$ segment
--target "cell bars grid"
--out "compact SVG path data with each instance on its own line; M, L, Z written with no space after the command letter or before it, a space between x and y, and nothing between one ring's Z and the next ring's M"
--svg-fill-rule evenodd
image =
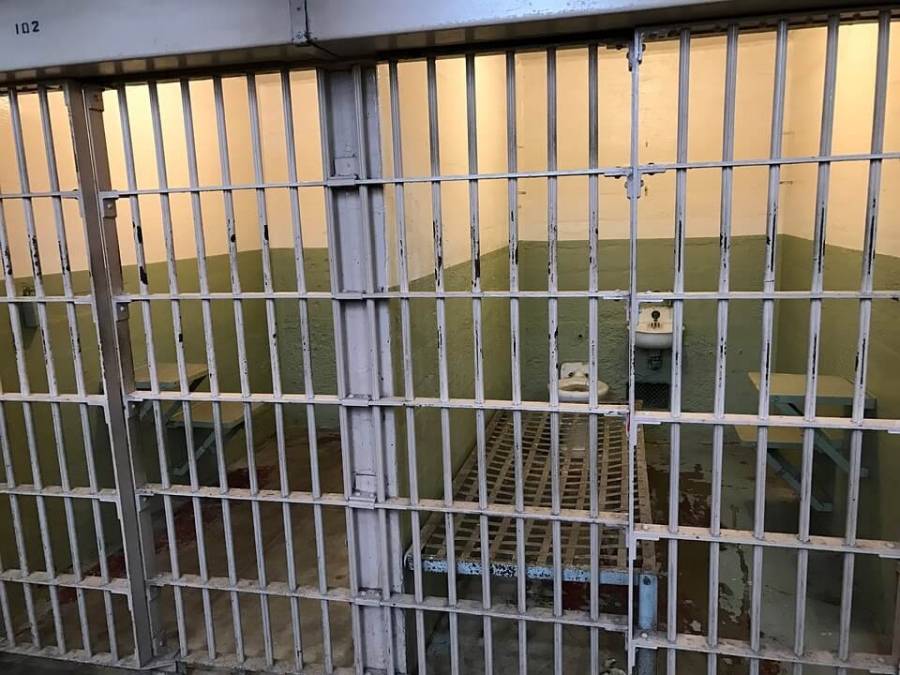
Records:
M873 281L882 162L900 157L884 149L891 13L886 10L864 17L878 26L873 125L870 153L832 154L839 15L828 16L820 145L816 156L785 157L782 146L790 30L788 17L761 25L775 34L770 157L734 159L738 40L760 24L731 25L726 29L722 159L688 160L690 58L694 27L637 30L621 57L629 75L629 165L601 166L599 43L587 45L587 167L558 169L559 50L546 48L546 169L519 171L517 52L505 52L506 172L479 171L475 54L464 55L466 173L442 174L438 59L424 61L429 168L425 176L404 173L399 62L388 62L385 75L366 65L317 72L319 140L297 133L292 71L277 72L287 180L267 180L259 82L268 72L227 77L246 94L251 179L233 182L235 133L222 75L178 82L175 112L160 102L160 82L146 84L150 135L135 139L127 85L115 87L125 186L112 187L106 145L113 132L98 88L66 85L79 190L60 190L46 87L34 93L7 93L20 191L0 194L0 244L19 389L0 393L0 435L6 472L0 491L8 499L17 564L2 563L3 649L94 662L147 665L153 659L255 670L429 670L428 638L435 614L447 619L451 673L464 670L461 616L482 619L484 670L492 673L497 651L511 647L491 640L496 624L516 623L518 670L528 670L533 626L552 624L553 671L564 671L564 627L589 630L591 672L602 672L601 636L609 632L624 639L629 667L650 674L658 664L674 674L679 652L707 653L707 672L717 672L720 657L743 657L757 673L766 661L883 673L897 672L896 656L858 652L849 641L856 556L900 558L895 543L856 536L863 433L900 431L899 420L866 417L866 381L873 300L900 298L900 289L875 291ZM825 290L823 272L830 166L842 162L867 162L869 169L861 283L858 291ZM787 164L817 167L812 284L808 291L776 289L780 173ZM678 45L676 161L641 163L640 96L645 41L675 36ZM816 401L822 301L859 302L858 351L850 417L817 416ZM762 167L768 172L765 261L761 291L730 288L734 169ZM674 172L674 290L639 291L637 276L641 186L644 177ZM685 290L688 172L707 169L721 172L718 284L714 291ZM804 414L771 414L775 302L807 300L811 309ZM640 304L671 301L674 319L670 408L643 410L635 396L634 348ZM730 414L725 407L729 304L744 299L763 303L758 414ZM824 428L851 432L845 536L817 536L810 532L814 438ZM767 439L773 428L803 430L799 534L765 531ZM691 301L715 301L717 320L712 411L683 411L684 313ZM844 559L837 650L810 650L804 643L810 552L839 553ZM749 425L756 434L753 530L722 527L724 432L733 425ZM587 178L588 289L559 289L559 180L578 176ZM712 487L708 527L679 524L679 471L684 425L712 429ZM795 641L788 647L763 637L762 573L766 551L796 551ZM750 640L719 638L719 553L722 545L752 547ZM628 289L601 286L600 180L620 178L629 200ZM560 302L588 300L588 403L561 401L558 387ZM508 290L483 289L479 186L490 180L507 182ZM522 289L520 182L539 179L547 184L547 290ZM708 631L702 636L678 630L679 543L702 542L710 549ZM602 349L599 322L604 301L627 302L628 400L608 403L597 398ZM546 302L549 400L527 400L523 395L522 301ZM469 251L468 290L449 290L445 262L445 186L467 183ZM509 306L510 397L490 400L485 389L485 301L502 301ZM430 188L434 290L412 287L407 193L417 185ZM667 424L670 443L668 523L652 523L641 437L645 426ZM452 352L448 304L471 302L473 397L451 397ZM309 290L309 214L301 221L301 193L307 188L323 191L329 290ZM50 189L32 193L18 105L24 96L38 96ZM435 307L437 397L415 393L416 302ZM288 194L294 290L277 290L268 195L277 190ZM61 266L62 293L51 295L43 283L33 203L51 201ZM337 392L321 393L313 374L316 336L310 306L330 303ZM81 202L91 281L90 292L80 294L68 260L64 200ZM194 82L210 85L219 182L202 182ZM35 295L17 289L4 211L10 202L22 204ZM236 204L244 193L254 196L262 289L247 290ZM279 313L288 303L296 313L303 384L301 393L285 391ZM60 393L48 309L62 303L75 366L75 393ZM325 490L321 478L322 415L334 411L340 435L340 491ZM78 407L89 486L72 486L61 408ZM43 482L32 408L49 404L60 485ZM90 310L100 344L101 395L86 381L77 315L80 305ZM22 317L34 309L41 337L47 392L31 391ZM183 122L187 185L171 185L165 121L171 113ZM264 407L273 410L276 480L261 485L257 417ZM88 498L97 542L98 574L86 574L74 503ZM91 417L103 412L116 489L102 488L97 475ZM212 290L206 236L218 226L224 230L229 290ZM128 203L138 291L125 289L116 217ZM111 573L101 505L108 502L118 509L125 576ZM454 465L452 414L468 411L474 415L475 442L463 469ZM45 503L62 498L72 572L56 558ZM237 389L228 392L214 341L223 325L235 335ZM177 228L192 229L198 290L181 290L187 272L175 255ZM147 223L158 221L162 236L164 292L150 286ZM297 510L312 514L314 569L297 568ZM191 308L199 304L206 363L189 362L183 339ZM309 457L294 456L284 416L291 405L304 410ZM420 495L420 463L426 451L440 457L439 499ZM28 546L20 501L36 501L43 569ZM656 627L656 555L666 550L666 629ZM417 412L438 411L440 442L433 448L417 443ZM301 180L296 150L316 144L325 177ZM134 650L122 645L113 600L120 594L129 600ZM587 609L569 609L563 599L574 569L588 588ZM535 436L546 441L541 500L530 483ZM337 511L345 518L346 547L328 547L325 515ZM74 648L65 627L64 591L74 589L80 648ZM11 405L22 406L25 447L12 445L5 418ZM528 576L547 578L553 588L548 607L529 600ZM238 432L244 436L243 476L229 470L228 440ZM284 550L273 550L262 511L278 508ZM140 143L150 145L155 187L139 186ZM100 650L89 617L99 592L108 639ZM601 602L614 582L628 589L621 613L609 613ZM269 363L251 362L247 333L262 330ZM379 105L388 112L391 177L379 141ZM142 330L147 370L135 367L129 327ZM497 601L498 570L514 575L514 601ZM289 467L307 461L309 489L292 489ZM173 427L183 431L185 465L172 467ZM16 626L9 590L21 587L26 623ZM212 225L204 196L221 198L223 223ZM176 221L172 203L189 197L191 224ZM391 306L399 307L399 347L391 347ZM225 575L209 546L210 528L223 548ZM447 593L433 589L434 559L440 559ZM172 366L159 359L162 331L171 339ZM262 329L247 318L251 302L263 303ZM200 464L213 457L215 484L205 485ZM572 429L586 426L583 447L573 456ZM610 465L617 465L616 506L610 509ZM624 451L616 458L607 447L615 426ZM393 222L385 222L385 187L393 192ZM466 573L478 577L477 600L466 593ZM227 596L230 617L217 616L214 599ZM286 566L283 580L270 575L275 554ZM575 466L578 490L573 506L566 489ZM49 623L34 595L46 587ZM378 101L378 76L387 76L387 100ZM260 370L269 371L270 392L255 384ZM435 530L444 531L438 551L428 543ZM536 546L544 565L531 574ZM216 327L216 306L231 309ZM16 482L29 465L32 483ZM503 565L495 557L501 528ZM397 466L405 442L405 476ZM166 624L165 604L174 608L174 620ZM347 567L335 584L334 566ZM141 446L154 442L158 458Z
M12 557L0 564L0 606L4 626L0 647L5 651L133 667L152 658L141 558L134 532L121 532L112 513L119 512L123 521L135 518L134 495L128 451L114 431L125 416L114 351L98 351L91 345L114 343L116 324L103 260L97 190L91 185L87 128L90 112L85 92L74 85L63 89L43 85L27 91L8 90L2 99L9 112L9 135L3 140L7 157L13 157L19 191L0 191L0 250L12 353L0 392L0 442L5 470L0 490L9 515L2 528ZM29 131L38 134L37 142L24 131L23 111L26 107L34 122ZM77 180L82 190L62 189L61 183ZM49 255L41 245L48 236L55 243ZM51 527L50 519L61 517L65 527ZM122 621L127 607L132 607L134 620ZM47 190L32 190L32 181L46 184Z

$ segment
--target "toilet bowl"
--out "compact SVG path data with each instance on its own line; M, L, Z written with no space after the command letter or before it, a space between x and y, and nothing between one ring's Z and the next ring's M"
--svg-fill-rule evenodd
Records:
M558 386L559 402L568 402L589 403L589 364L581 362L566 362L561 365ZM597 399L601 400L608 394L609 386L599 378L596 382Z

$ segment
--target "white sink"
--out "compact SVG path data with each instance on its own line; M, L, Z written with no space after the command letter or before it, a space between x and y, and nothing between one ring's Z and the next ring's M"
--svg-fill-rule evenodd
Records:
M671 306L657 304L642 304L639 309L639 313L635 336L635 346L639 348L660 350L665 349L671 349L673 340L673 315Z

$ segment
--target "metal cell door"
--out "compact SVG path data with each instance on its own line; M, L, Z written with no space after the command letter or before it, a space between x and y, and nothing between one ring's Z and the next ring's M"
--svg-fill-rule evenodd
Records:
M118 322L112 296L118 265L107 258L100 200L94 181L92 122L100 108L98 98L75 84L7 90L4 148L6 158L0 224L6 309L10 321L3 328L10 358L5 361L0 426L4 463L5 561L0 596L3 612L4 650L76 661L137 665L153 659L145 577L138 535L133 467L125 430L126 411L116 336Z
M885 173L900 160L892 119L891 9L645 28L585 42L439 54L309 69L250 69L8 90L8 169L0 163L0 233L12 358L1 372L0 426L5 472L0 494L9 530L0 579L4 651L154 669L210 667L270 672L698 672L897 672L896 537L878 516L894 507L886 487L900 412L892 408L888 335L898 294L891 261Z

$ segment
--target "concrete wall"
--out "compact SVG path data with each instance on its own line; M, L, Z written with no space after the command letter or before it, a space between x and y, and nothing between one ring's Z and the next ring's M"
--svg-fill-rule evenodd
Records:
M865 153L870 149L876 54L876 27L862 24L842 27L839 40L833 153ZM832 165L827 209L824 284L828 290L859 290L866 206L867 162L845 162ZM825 30L817 28L797 32L788 56L791 79L785 142L787 155L806 155L818 153L824 69ZM811 284L817 170L813 165L791 167L782 173L785 189L780 287L786 290L807 290ZM896 515L900 510L900 498L892 487L900 471L898 439L888 434L869 434L864 439L863 464L871 473L860 484L859 536L895 540L900 539ZM895 338L900 316L895 302L874 302L869 343L868 392L877 399L877 417L900 418L900 402L894 382L898 352ZM858 322L858 302L834 300L823 302L818 372L854 379ZM900 194L894 187L900 177L898 162L883 163L875 271L876 289L900 289ZM808 303L786 301L779 304L777 318L779 334L776 366L782 372L806 372L809 326ZM873 560L859 560L856 575L861 605L880 617L886 631L893 609L896 572L892 567ZM900 44L891 43L885 139L886 151L900 149ZM819 525L837 536L843 534L847 484L843 472L831 477L826 471L820 477L834 493L835 513ZM820 411L820 414L847 414L841 411Z
M864 436L862 463L870 475L861 479L858 524L860 537L900 541L900 524L895 516L900 510L900 497L894 487L900 468L900 440L894 434L872 433ZM869 364L867 374L867 391L877 401L877 411L870 411L868 415L894 419L900 417L900 397L896 383L896 364L900 355L896 338L900 317L900 307L893 301L875 301L873 307L869 338ZM823 303L819 350L819 372L854 380L859 324L859 305L856 301L828 300ZM809 334L809 303L784 301L778 309L779 342L776 366L779 371L803 373L806 369ZM896 570L878 561L859 559L856 578L862 592L863 606L879 615L886 631L893 610ZM808 239L788 235L781 238L784 258L793 262L784 266L781 279L785 290L810 288L812 244ZM862 258L861 251L828 244L825 251L827 285L831 288L849 289L858 288ZM820 518L818 527L836 536L843 535L845 525L847 482L844 473L824 471L815 478L834 496L835 512L826 518ZM900 283L900 258L879 253L875 263L879 288L898 288ZM819 415L847 415L848 411L819 408ZM821 468L824 463L820 459L816 466Z
M336 394L333 345L332 313L330 301L311 301L309 308L314 389L319 393ZM244 322L251 391L272 392L264 300L243 301ZM212 327L220 390L227 392L240 392L233 303L229 301L212 302ZM287 394L304 392L297 302L279 301L276 307L283 389ZM51 303L47 311L58 386L62 393L75 393L74 364L64 306ZM88 486L87 462L78 405L61 405L64 451L71 485ZM45 485L60 485L58 453L54 439L50 405L33 404L35 449ZM3 406L16 480L20 483L33 483L22 405L7 403ZM88 394L102 391L95 329L89 307L79 306L76 313L84 366L85 384ZM188 362L206 364L208 350L199 301L181 302L185 357ZM151 305L153 340L157 363L176 363L175 337L170 303L158 302ZM101 487L114 487L108 437L100 407L89 409L89 436ZM39 329L23 329L27 371L32 391L47 392L47 382ZM9 323L6 311L0 326L0 350L10 357L0 361L0 386L4 392L20 390ZM145 417L140 440L144 466L151 481L159 481L158 451L151 417ZM244 290L262 290L259 252L245 251L238 255L238 267ZM307 277L312 288L328 287L327 255L323 249L307 249ZM62 510L51 508L50 519L61 526L50 528L57 565L64 569L70 557ZM147 362L144 325L139 307L132 305L129 320L134 361L139 366ZM38 561L41 555L34 500L23 499L29 556ZM0 554L6 562L15 559L8 501L0 500ZM228 256L218 255L207 259L210 284L222 288L229 283ZM167 450L173 467L184 462L184 433L174 428L167 435ZM284 407L288 433L303 436L306 419L302 405ZM178 275L183 288L197 290L197 270L195 260L178 260ZM166 264L158 261L147 266L151 292L166 291ZM292 276L293 252L280 249L274 252L274 267L283 286L285 274ZM336 429L337 415L334 406L322 406L317 412L317 423L321 429ZM75 515L80 533L92 533L92 514L86 504L76 504ZM255 437L261 440L274 433L271 413L254 417ZM113 551L120 534L113 509L107 509L107 539ZM80 536L82 560L93 561L97 555L93 536ZM123 268L126 291L137 292L138 270L134 265ZM75 293L88 293L90 288L87 272L75 272ZM245 453L240 437L225 448L231 462ZM47 276L47 293L62 293L60 274ZM208 382L199 387L208 391Z
M308 70L291 73L297 168L301 180L316 180L322 177L315 75ZM269 182L287 181L287 163L279 75L257 76L264 178ZM222 79L232 184L254 183L247 89L241 78ZM200 185L222 184L212 82L201 80L190 83ZM169 186L185 186L189 184L180 85L171 82L158 84L159 99ZM148 87L138 85L127 87L137 186L145 190L158 186ZM36 95L22 95L19 100L31 188L37 192L50 189ZM77 188L68 121L62 93L53 92L49 96L60 183L63 189ZM117 93L109 90L103 96L108 151L113 188L124 189L127 185ZM176 258L187 259L197 257L190 200L186 194L170 198ZM253 250L261 248L254 191L235 192L235 222L239 250ZM208 256L227 253L223 200L221 195L203 194L204 234ZM51 201L34 200L38 237L45 274L60 272ZM146 259L151 263L165 260L159 199L151 195L140 199ZM306 246L325 247L324 202L321 188L300 190ZM10 234L15 276L31 275L21 204L8 202L3 206ZM292 246L288 190L267 191L272 248ZM6 192L21 191L13 147L8 105L0 105L0 134L6 151L0 165L0 187ZM86 248L75 201L66 201L67 236L74 271L87 268ZM118 202L122 263L127 266L136 262L128 199Z
M484 393L486 399L507 399L511 396L510 369L510 329L508 304L502 300L483 300L482 322ZM474 399L474 368L475 358L472 311L472 301L463 299L447 300L445 306L449 397ZM412 341L412 363L415 396L436 398L440 396L438 373L438 344L436 302L432 299L415 299L410 302L410 317ZM443 496L441 413L435 408L418 408L415 412L417 463L420 497L438 498ZM476 439L476 418L473 410L451 410L449 417L451 462L455 472L467 456ZM481 275L485 282L500 286L508 264L507 251L503 249L485 255L481 262ZM403 393L401 318L399 304L391 307L395 376L399 395ZM408 475L405 416L398 415L398 473L405 491ZM470 276L469 264L459 264L446 269L449 284L463 285ZM431 282L431 277L419 278L412 286L413 290L421 290Z
M716 344L716 302L696 301L686 304L684 322L683 409L708 412L713 406L714 360L711 356ZM761 302L734 302L729 318L729 357L727 363L728 388L726 394L726 406L729 412L754 413L757 406L757 394L746 375L747 371L758 370L761 338ZM533 400L548 400L548 317L546 301L528 300L521 303L523 396ZM627 308L625 302L601 301L599 313L599 377L610 385L610 397L621 400L627 397ZM559 340L561 361L588 359L588 300L565 299L559 302ZM638 243L638 276L651 288L660 288L671 282L670 259L672 252L670 243L663 239L647 239ZM692 262L686 269L686 284L694 287L717 274L719 259L718 238L692 238L688 243L685 254ZM565 241L559 247L560 287L564 289L585 288L588 271L588 248L585 242ZM757 261L763 256L764 237L737 237L733 243L735 265L731 276L742 286L747 286L757 271ZM528 290L546 288L546 243L529 242L520 249L520 261ZM628 242L618 241L602 242L610 264L601 267L600 286L609 287L608 282L626 275L628 270Z
M841 28L834 152L865 152L868 148L874 78L875 34L871 24ZM817 153L825 36L819 28L792 30L789 42L784 152L791 157ZM867 163L851 162L832 165L825 276L828 288L858 288ZM747 158L768 156L775 45L771 33L740 36L734 155ZM675 41L650 42L641 69L640 161L665 162L675 160L678 49ZM692 42L688 159L698 161L721 158L725 53L723 37L708 37ZM808 288L816 173L811 166L786 166L782 171L778 288ZM646 176L639 203L638 285L641 290L670 290L673 277L674 175ZM686 289L707 291L717 286L721 174L714 169L692 171L688 177ZM746 291L760 288L764 245L767 171L764 167L735 170L731 288ZM516 58L518 169L525 171L547 168L546 58L542 52L522 52ZM587 54L585 49L558 50L558 137L560 169L587 165ZM623 50L599 51L600 164L608 167L628 164L630 78ZM476 57L478 170L482 173L506 171L505 63L502 54ZM465 61L452 58L437 61L438 111L442 174L468 173ZM588 179L572 177L559 179L560 288L587 289ZM727 410L753 413L757 402L745 372L759 368L760 303L735 301L730 308ZM711 409L716 303L695 301L685 309L685 409ZM518 184L521 286L532 291L547 288L547 188L545 179L521 179ZM479 182L480 270L484 289L508 289L508 210L505 180ZM426 67L418 61L398 65L405 176L430 175ZM628 205L622 180L600 179L600 276L604 288L628 287ZM445 282L449 290L471 287L468 184L458 180L442 184ZM888 486L898 470L894 440L885 436L866 449L873 475L866 479L861 517L868 537L897 537L888 515L900 507ZM410 285L419 291L434 288L431 184L419 182L404 188ZM898 318L891 303L875 303L869 385L883 417L900 417L900 403L891 384L896 351L891 340ZM896 289L900 280L900 192L890 189L900 176L896 161L885 163L875 286ZM524 396L545 401L548 381L546 302L522 301L522 359ZM314 76L294 73L291 80L300 178L322 178ZM509 315L505 302L484 302L486 396L509 398ZM829 302L823 320L822 373L852 376L857 304ZM473 396L471 301L447 301L450 396ZM258 76L265 180L288 179L278 77ZM254 181L246 88L239 79L223 81L233 183ZM414 375L417 396L437 396L436 318L433 299L412 302ZM618 398L625 395L625 304L605 301L600 308L601 374ZM308 284L316 290L329 288L322 190L301 189ZM191 83L201 184L221 183L211 82ZM235 193L236 225L243 289L261 289L260 243L254 192ZM276 289L295 289L288 192L267 190ZM778 370L801 373L805 367L806 304L785 302L778 306L776 361ZM177 84L158 85L170 185L187 185L184 132ZM230 290L222 197L211 192L201 197L211 289ZM157 186L147 88L128 87L139 187ZM421 496L440 495L440 425L437 411L415 413ZM280 355L285 391L302 392L302 364L296 303L278 302ZM315 387L322 393L335 392L331 307L311 302ZM197 290L193 220L187 195L171 197L180 289ZM141 212L151 291L165 291L165 257L158 197L141 197ZM238 391L233 303L214 302L213 318L222 389ZM271 387L263 302L244 302L255 392ZM587 302L560 302L560 345L562 360L587 360ZM32 190L48 189L35 97L20 97ZM63 188L74 188L75 178L62 95L51 94L51 110ZM49 284L60 284L51 204L37 199L38 240ZM12 242L15 277L24 283L30 272L21 204L3 203ZM893 40L886 149L900 148L900 41ZM116 96L105 95L108 142L114 186L126 186ZM136 290L132 218L127 200L121 200L119 233L127 287ZM474 414L456 411L450 416L454 462L457 466L474 441ZM158 359L175 360L170 308L162 303L152 311ZM66 202L66 224L74 271L86 268L85 243L77 208ZM206 360L198 307L184 304L188 360ZM393 174L386 68L378 67L385 173ZM391 282L398 283L394 189L386 189ZM0 189L10 193L20 189L13 154L0 155ZM28 336L29 368L39 382L43 364L38 337ZM136 362L145 360L140 314L134 307L131 320ZM40 452L49 467L55 460L48 425L42 417ZM62 313L53 316L57 354L64 354L68 338ZM8 359L0 369L4 390L17 389L13 363ZM392 304L394 357L399 367L399 305ZM0 106L0 137L9 148L9 111ZM25 447L20 422L9 422L14 448ZM98 389L95 351L86 357L92 390ZM317 418L324 428L336 425L335 411L323 409ZM80 311L84 340L95 340L87 313ZM69 382L71 364L59 357L60 377ZM290 421L303 425L302 411L288 411ZM75 438L79 432L75 417L65 423ZM0 340L10 341L5 321Z
M501 54L475 58L478 167L480 173L506 171L506 140L505 61ZM436 61L440 171L444 175L468 174L468 141L465 68L465 59L453 58ZM403 176L431 176L427 95L427 69L424 61L411 61L398 64L398 89L400 98ZM427 183L406 185L404 197L409 273L410 281L430 276L434 266L433 222L431 185ZM464 181L443 183L441 190L444 242L443 263L448 268L470 259L468 184ZM481 252L486 254L505 246L507 239L507 182L498 180L479 182L479 227ZM387 66L379 66L379 92L381 107L381 138L386 175L397 175L393 160L389 90ZM395 193L390 187L385 196L390 243L389 247L392 283L399 280L396 255ZM456 283L456 278L448 278L447 285Z

